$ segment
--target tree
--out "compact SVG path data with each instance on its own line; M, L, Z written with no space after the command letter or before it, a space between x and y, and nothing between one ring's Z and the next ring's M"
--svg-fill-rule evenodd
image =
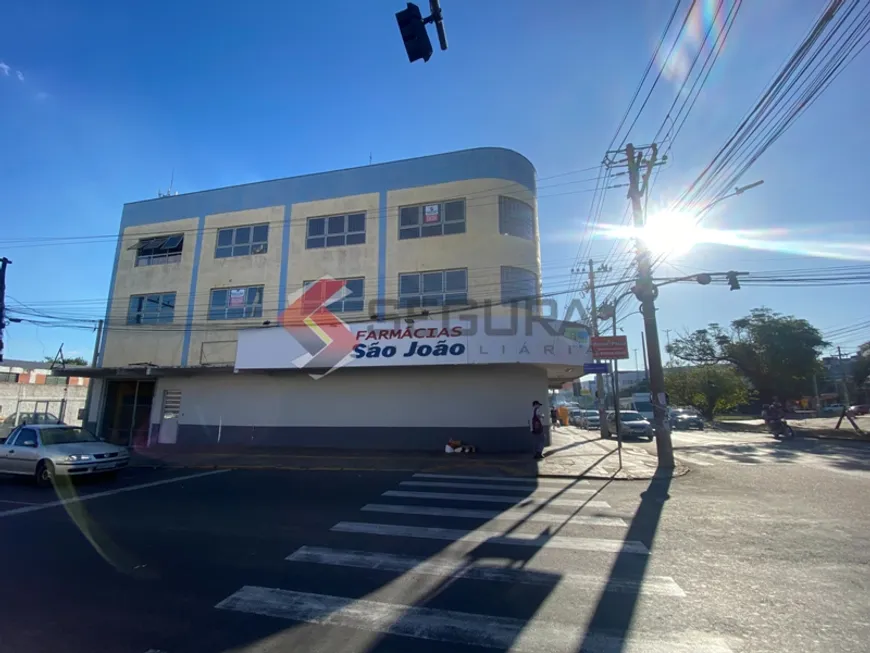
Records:
M67 366L87 366L88 362L84 358L79 356L73 357L64 357L63 361L65 362ZM55 363L55 357L45 356L44 361L48 363ZM58 364L60 364L60 360L58 357Z
M709 365L719 363L731 363L755 389L762 401L769 402L775 395L781 400L796 399L811 392L812 375L820 371L819 355L824 347L828 346L817 329L805 320L779 314L767 308L751 310L750 315L733 321L727 330L715 323L675 340L666 350L681 360L698 365Z
M698 409L707 420L713 419L714 414L724 412L749 401L749 390L745 380L731 364L712 364L693 367L678 367L670 368L665 371L665 386L672 405L692 406Z

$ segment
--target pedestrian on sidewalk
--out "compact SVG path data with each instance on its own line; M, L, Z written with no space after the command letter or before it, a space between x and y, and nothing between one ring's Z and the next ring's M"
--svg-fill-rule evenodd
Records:
M559 420L559 414L557 409L554 405L550 410L550 416L551 427L554 431L560 423Z
M531 430L534 441L535 459L543 459L543 451L545 444L544 428L541 410L542 404L536 400L533 403L533 412L531 420Z

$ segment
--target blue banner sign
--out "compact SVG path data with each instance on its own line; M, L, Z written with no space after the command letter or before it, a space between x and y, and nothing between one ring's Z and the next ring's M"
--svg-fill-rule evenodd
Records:
M609 364L605 363L587 363L583 365L584 369L584 374L605 374L609 373Z

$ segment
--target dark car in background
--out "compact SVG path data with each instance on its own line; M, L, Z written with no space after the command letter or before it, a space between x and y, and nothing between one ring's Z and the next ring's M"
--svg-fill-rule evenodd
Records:
M695 429L704 430L704 421L702 416L696 409L689 407L678 407L670 410L669 415L669 420L671 429L678 430L682 429L685 430Z

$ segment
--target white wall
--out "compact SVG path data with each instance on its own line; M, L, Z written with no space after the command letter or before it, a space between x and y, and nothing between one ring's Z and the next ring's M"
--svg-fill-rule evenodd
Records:
M166 389L182 390L180 425L270 426L402 427L407 426L450 427L519 427L528 424L532 400L547 401L547 377L544 369L529 365L477 368L462 366L446 368L370 370L340 370L316 381L303 373L279 374L239 374L160 379L156 388L154 419L160 419L156 410Z

